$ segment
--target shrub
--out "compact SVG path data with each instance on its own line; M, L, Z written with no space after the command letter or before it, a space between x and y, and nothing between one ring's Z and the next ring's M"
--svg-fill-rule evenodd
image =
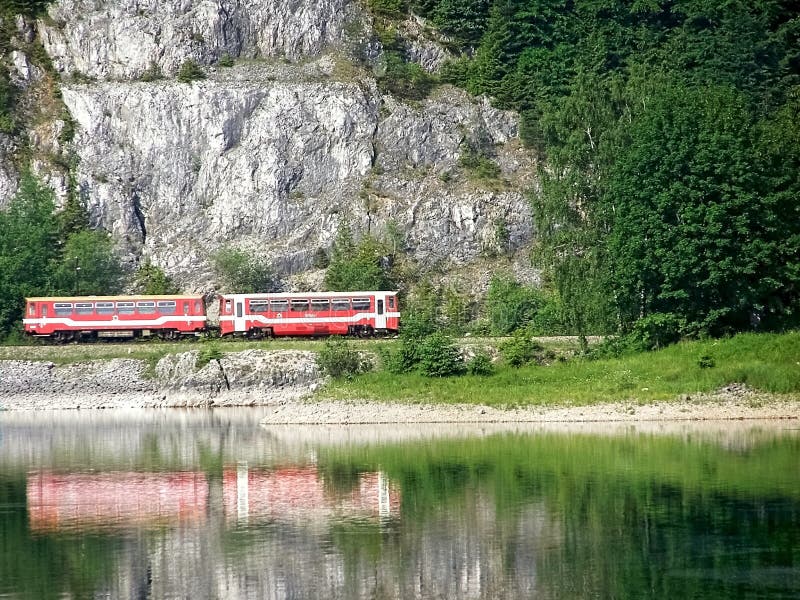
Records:
M148 295L157 295L176 294L181 290L178 287L166 273L159 267L153 264L148 260L146 260L136 271L134 277L134 288L137 293Z
M197 369L201 369L213 360L220 361L224 355L216 342L210 342L205 347L200 350L196 359L195 366Z
M155 61L151 61L149 68L143 72L139 78L141 80L139 81L148 82L156 81L164 78L163 73L159 65Z
M331 337L326 341L322 350L318 353L317 362L323 373L334 378L345 378L349 379L357 375L371 370L373 366L371 361L364 356L342 337Z
M215 272L221 283L223 289L229 291L235 291L239 293L261 293L277 291L278 285L277 279L269 263L265 258L250 255L241 250L228 247L224 247L212 255L211 259Z
M521 329L515 332L512 337L500 346L500 350L506 362L513 367L520 367L533 361L539 359L544 348L533 339L528 331Z
M680 338L681 326L680 321L677 316L671 313L655 313L637 320L628 336L632 349L643 351L659 349L678 342Z
M509 276L497 275L492 278L486 297L486 306L487 314L493 333L504 335L526 325L533 320L540 306L544 304L542 296L537 290L522 285Z
M481 350L481 351L476 352L472 359L467 362L467 371L470 375L481 376L490 376L494 374L495 368L489 355L485 351Z
M415 100L421 100L427 97L436 82L436 78L424 70L419 64L406 62L401 52L393 50L386 50L382 58L382 69L377 78L380 86L384 91L389 92L399 97Z
M448 336L437 332L422 340L419 346L418 351L420 370L422 374L428 377L445 377L465 374L466 366L458 348Z
M698 366L702 369L715 368L715 362L714 358L708 355L701 355L698 360Z
M206 74L199 64L188 58L181 66L178 72L177 77L178 81L185 83L189 83L196 80L201 80L206 78Z
M226 68L234 66L235 62L234 58L229 54L225 53L219 58L217 62L217 66Z
M419 340L415 338L403 337L399 346L394 352L386 348L380 348L379 352L384 369L393 374L401 374L413 371L417 366L419 362L419 355L417 351Z

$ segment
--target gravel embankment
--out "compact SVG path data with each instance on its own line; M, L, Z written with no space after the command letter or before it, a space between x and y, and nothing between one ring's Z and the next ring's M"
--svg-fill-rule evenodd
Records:
M131 359L96 360L60 366L51 362L0 360L0 408L9 410L108 408L239 406L259 405L298 399L312 393L319 385L320 375L312 352L247 350L243 352L225 354L220 361L214 360L198 368L198 351L193 351L165 356L153 367L141 360Z

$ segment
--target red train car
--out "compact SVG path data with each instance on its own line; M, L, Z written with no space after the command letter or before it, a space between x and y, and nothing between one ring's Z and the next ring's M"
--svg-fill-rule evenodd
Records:
M228 294L220 296L220 335L242 334L249 337L282 336L368 335L398 331L400 315L397 292L389 291L360 291L356 292L309 292L258 294Z
M23 322L26 334L38 337L45 337L61 341L101 338L126 338L156 336L169 339L190 335L195 335L206 330L207 322L205 307L202 296L188 295L164 295L160 296L116 296L34 297L26 299L26 313Z

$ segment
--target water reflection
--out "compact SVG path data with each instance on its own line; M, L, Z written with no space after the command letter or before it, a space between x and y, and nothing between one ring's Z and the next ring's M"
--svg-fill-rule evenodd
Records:
M277 520L299 522L329 521L339 518L387 518L399 512L400 493L382 472L359 473L355 485L341 494L326 488L325 481L315 466L286 466L275 470L259 469L249 469L246 463L241 463L235 468L226 468L223 472L223 505L226 518L241 524L261 520Z
M208 484L204 473L77 473L59 474L41 471L28 473L26 491L27 504L31 531L37 533L52 533L71 530L89 531L103 529L147 528L183 523L199 524L205 521L208 497Z
M131 413L0 414L0 597L23 598L664 598L797 597L800 591L800 436L779 424L583 426L555 432L550 426L366 427L260 428L258 411L151 411Z

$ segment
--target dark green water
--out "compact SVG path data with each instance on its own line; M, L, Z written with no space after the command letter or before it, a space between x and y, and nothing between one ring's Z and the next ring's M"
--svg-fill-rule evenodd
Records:
M0 413L0 598L345 598L800 598L800 434L792 423L623 428L618 426L580 428L564 431L486 426L259 428L259 410L196 412L166 411L130 412Z

